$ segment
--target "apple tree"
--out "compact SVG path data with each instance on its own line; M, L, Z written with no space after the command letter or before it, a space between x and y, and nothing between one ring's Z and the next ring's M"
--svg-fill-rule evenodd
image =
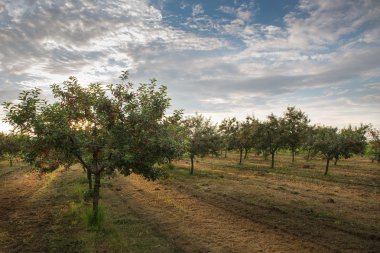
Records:
M39 147L34 156L38 157L43 153L58 154L56 161L60 166L70 162L79 163L87 172L90 187L94 176L93 195L93 213L97 214L99 199L100 182L102 173L117 171L126 176L132 173L142 174L147 180L154 180L163 173L156 165L165 159L165 151L162 147L166 136L162 134L166 129L164 125L165 113L169 105L170 100L167 95L167 90L165 86L158 86L156 80L141 84L136 88L133 83L127 82L128 72L123 72L120 83L106 86L100 83L92 83L87 86L82 86L74 76L61 84L53 84L51 87L55 100L49 103L40 98L40 89L21 92L18 103L3 103L7 113L6 121L12 125L15 131L26 134L30 137L32 147Z

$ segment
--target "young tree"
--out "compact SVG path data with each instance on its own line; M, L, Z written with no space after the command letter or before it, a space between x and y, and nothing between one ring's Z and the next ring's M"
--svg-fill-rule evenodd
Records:
M194 160L195 156L199 156L203 157L211 151L217 151L221 147L217 146L220 142L215 140L220 138L217 132L216 126L212 124L210 119L206 119L205 117L200 114L196 114L196 115L188 118L184 121L187 131L187 138L186 142L187 152L189 155L191 161L191 165L190 174L194 174Z
M4 134L2 137L2 145L0 153L2 153L2 156L8 160L9 162L10 167L14 166L13 165L13 162L15 158L20 156L23 146L23 140L24 140L23 136L19 135L11 134Z
M380 162L380 132L377 130L373 128L369 130L369 141L368 150L367 152L370 157L370 158L372 161L372 162L376 160L378 162Z
M367 145L366 136L369 126L363 124L362 126L354 128L350 126L348 128L344 128L340 131L339 135L340 139L339 148L338 152L335 155L335 160L334 165L336 165L338 160L342 157L346 159L351 157L356 154L357 155L365 154L364 153Z
M253 147L253 141L255 137L258 126L258 121L253 118L255 117L246 117L245 121L239 122L238 123L238 127L236 135L234 136L235 140L234 139L234 144L239 151L239 164L243 163L242 162L243 155L243 151L245 151L245 159L247 158L247 154L249 150Z
M316 127L315 125L313 126L308 126L305 131L305 137L302 142L302 149L306 151L307 153L306 157L305 158L308 162L315 154L314 149L314 145L316 133Z
M302 145L306 137L308 126L309 120L306 114L300 110L298 110L294 107L288 107L284 114L285 139L286 145L291 151L292 155L292 163L295 159L295 155Z
M313 148L315 152L319 152L325 157L326 161L325 175L327 175L329 167L330 160L334 158L338 153L339 155L340 142L340 138L336 128L328 127L320 127L316 129L316 133Z
M170 164L174 158L175 159L180 158L186 151L185 141L186 139L186 128L182 121L183 114L182 110L178 111L174 111L173 115L165 118L163 122L164 126L163 130L161 134L162 138L161 139L161 149L163 153L163 156L165 156L168 163Z
M225 158L227 158L227 153L230 149L234 148L235 143L234 142L236 138L237 133L239 126L238 122L235 117L232 118L224 119L219 126L219 131L221 135L222 141L222 145L225 151Z
M274 168L274 162L275 154L277 150L285 146L285 133L284 120L272 114L268 116L267 121L260 123L257 131L257 142L256 146L263 152L268 152L271 156L271 168Z
M95 181L93 189L93 207L94 215L97 214L99 200L100 180L102 173L117 170L122 174L127 175L133 172L143 175L147 179L156 179L161 173L154 165L163 160L164 156L160 146L162 135L164 114L169 105L169 100L165 86L157 87L156 79L147 84L141 84L136 90L131 82L125 83L129 73L125 72L121 77L123 83L105 87L99 83L93 83L83 88L75 77L71 77L61 85L55 84L51 86L55 101L49 104L40 98L40 90L36 89L22 92L18 104L4 103L7 112L6 121L13 125L15 130L29 135L34 145L39 144L43 147L49 148L54 147L54 151L64 156L72 157L85 168L90 176L94 175ZM61 165L65 159L56 159Z

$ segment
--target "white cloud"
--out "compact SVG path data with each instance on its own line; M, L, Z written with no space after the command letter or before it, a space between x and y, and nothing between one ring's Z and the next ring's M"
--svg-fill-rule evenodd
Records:
M197 5L192 6L192 16L196 16L204 13L204 10L201 4L195 4Z
M231 19L216 19L206 13L202 5L192 5L182 2L181 8L189 8L190 16L181 20L187 29L181 29L165 21L161 8L165 8L165 1L161 1L156 9L144 0L123 1L119 0L94 2L89 1L33 2L10 1L3 5L0 21L9 24L0 28L0 101L15 98L20 89L36 84L44 86L53 82L61 82L71 75L76 75L83 84L93 81L113 81L122 69L130 69L132 80L145 81L153 77L168 85L175 106L191 112L199 111L214 115L216 120L225 115L244 117L248 114L266 115L271 112L280 113L289 105L298 105L315 120L327 124L346 122L356 114L360 120L380 115L375 106L379 97L378 81L380 70L380 9L378 1L337 1L301 1L298 9L284 17L285 26L265 25L254 22L256 10L253 2L235 7L221 6L217 10L230 15ZM333 87L340 87L353 82L358 82L357 89L329 90ZM303 93L317 91L322 95L328 95L321 100L319 96L303 99ZM334 96L339 96L339 100L333 100ZM370 82L367 86L361 84Z

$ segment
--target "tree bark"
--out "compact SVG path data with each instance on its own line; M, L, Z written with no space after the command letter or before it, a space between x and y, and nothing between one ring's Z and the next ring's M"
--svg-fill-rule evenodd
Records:
M10 168L11 167L13 167L13 159L9 159Z
M274 158L275 152L272 152L271 155L271 167L273 170L274 166Z
M294 163L295 159L295 151L292 150L292 163Z
M190 174L193 175L194 173L194 157L192 156L190 156L191 161L191 165Z
M86 169L88 182L89 186L89 190L92 191L93 187L92 186L92 174L90 170L88 169Z
M241 148L239 149L240 153L240 157L239 164L243 163L242 162L243 150L243 148Z
M94 215L96 215L98 210L98 206L100 193L100 172L97 173L93 175L95 175L94 191L93 196L93 211Z
M68 171L71 166L71 164L65 164L64 167L65 171Z
M329 167L330 158L327 158L326 167L324 175L327 175Z
M227 158L227 148L225 151L225 158Z
M338 160L338 158L335 158L334 164L336 167Z
M245 152L244 159L247 159L248 153L248 149L245 149Z

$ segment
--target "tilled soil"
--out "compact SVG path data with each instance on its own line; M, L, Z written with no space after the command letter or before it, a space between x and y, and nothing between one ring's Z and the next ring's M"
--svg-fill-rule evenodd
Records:
M202 196L170 187L146 181L135 175L126 178L118 178L111 189L132 208L144 218L149 220L159 228L160 232L172 238L178 246L186 252L328 252L332 249L310 241L300 239L299 237L277 228L260 223L231 211L223 206L231 204L233 208L239 208L228 199L222 200L223 205L217 205L204 200Z

